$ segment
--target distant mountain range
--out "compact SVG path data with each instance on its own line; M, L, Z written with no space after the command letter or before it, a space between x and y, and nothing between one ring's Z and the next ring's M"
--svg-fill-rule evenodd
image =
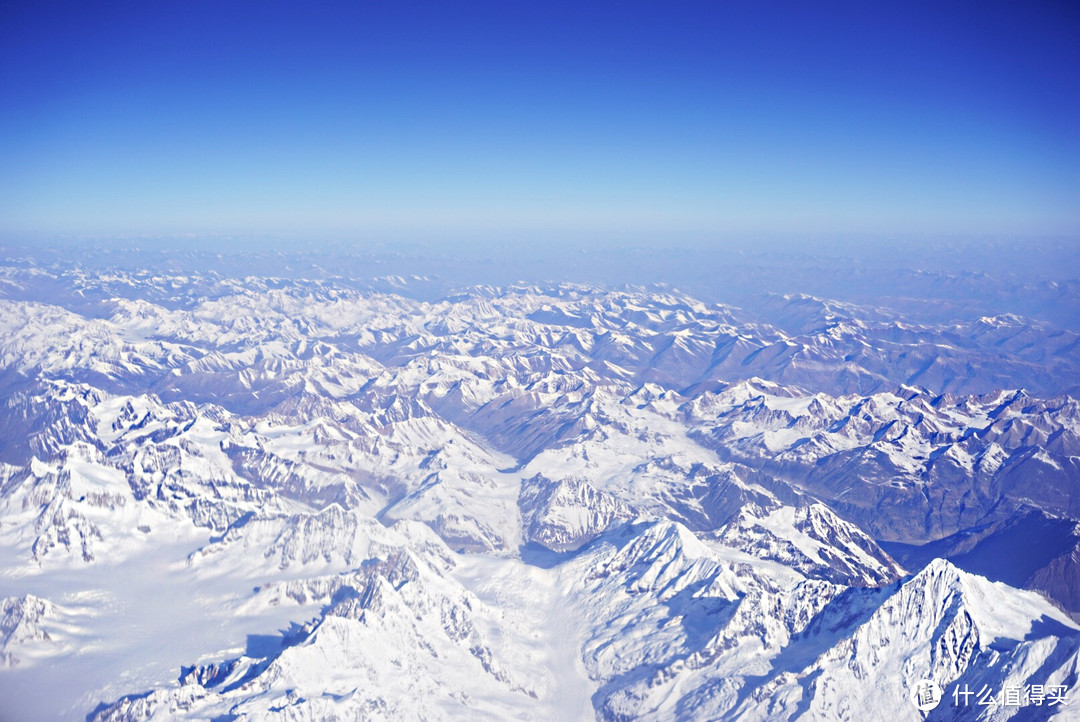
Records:
M168 719L857 719L868 710L891 719L1076 719L1080 708L1080 333L1053 313L927 311L923 301L891 295L874 304L774 292L735 307L666 287L571 283L456 286L435 278L387 276L365 281L325 274L240 275L189 267L167 271L9 260L0 274L0 644L0 718L121 720ZM945 694L936 709L923 713L910 700L919 680L933 680ZM1062 283L1059 309L1075 307L1078 289ZM977 703L987 689L1000 697L995 705Z

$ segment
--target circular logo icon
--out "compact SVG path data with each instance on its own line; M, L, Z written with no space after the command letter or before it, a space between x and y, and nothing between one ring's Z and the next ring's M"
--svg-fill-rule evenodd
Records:
M915 707L922 711L928 711L933 709L938 706L943 695L941 688L934 680L925 679L917 682L913 687L910 694L910 698Z

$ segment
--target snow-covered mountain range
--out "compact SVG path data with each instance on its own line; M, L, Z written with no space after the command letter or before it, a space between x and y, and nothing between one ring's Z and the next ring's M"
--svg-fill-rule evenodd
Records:
M88 268L9 261L0 275L0 719L856 719L1000 719L1076 719L1080 707L1080 334L1048 320L1000 312L916 323L899 307L776 293L739 307L704 301L670 288L558 284L446 287L435 280L392 276L373 280ZM934 680L945 696L927 713L910 701L919 680Z

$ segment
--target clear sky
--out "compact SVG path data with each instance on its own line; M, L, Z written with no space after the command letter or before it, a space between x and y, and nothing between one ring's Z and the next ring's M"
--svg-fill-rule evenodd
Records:
M7 1L0 12L0 232L8 235L217 234L357 237L631 233L663 235L760 232L1080 235L1080 10L1071 2L633 2L255 2L179 0L56 3Z

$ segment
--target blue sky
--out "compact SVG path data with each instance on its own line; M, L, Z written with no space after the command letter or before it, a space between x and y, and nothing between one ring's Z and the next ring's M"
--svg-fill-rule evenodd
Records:
M322 236L344 239L501 237L699 236L754 233L860 233L1080 235L1080 14L1067 3L850 2L579 3L215 2L146 0L132 3L5 2L0 20L0 233L17 237L200 234Z

